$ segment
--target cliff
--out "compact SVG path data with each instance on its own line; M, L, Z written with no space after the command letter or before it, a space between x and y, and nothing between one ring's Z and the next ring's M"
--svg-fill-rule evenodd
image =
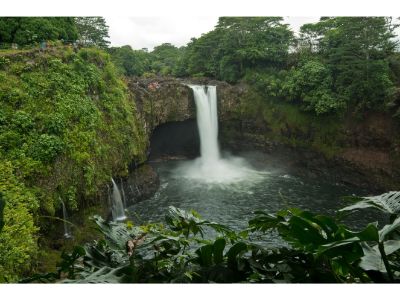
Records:
M399 124L385 113L372 113L359 117L349 115L339 116L318 116L302 111L295 105L265 98L250 86L243 83L235 85L213 80L197 79L189 81L192 83L217 85L219 123L220 121L220 141L224 147L233 151L258 150L280 157L293 167L293 171L312 177L323 176L335 182L347 183L377 191L400 189L400 171ZM191 90L183 84L188 81L160 77L143 79L137 78L129 79L129 88L135 99L140 114L146 125L146 131L150 135L153 130L163 124L193 119L195 115L193 96Z

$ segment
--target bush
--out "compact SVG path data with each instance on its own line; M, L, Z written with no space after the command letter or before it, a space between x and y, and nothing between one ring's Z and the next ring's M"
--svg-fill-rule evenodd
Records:
M0 182L4 182L4 198L7 202L0 254L7 261L0 273L18 276L29 268L30 257L34 255L36 227L32 224L38 213L54 215L60 204L59 198L63 199L70 210L77 209L96 196L109 181L113 174L126 174L129 163L133 160L140 162L145 158L146 140L125 84L119 76L108 54L98 49L83 49L76 53L67 49L62 49L50 54L42 54L32 57L21 57L16 61L11 60L6 71L0 71L0 96L1 105L0 112L0 171ZM25 206L18 201L23 198L28 198L36 203L34 208ZM23 223L23 217L27 220L27 227L20 228L21 236L15 236L15 228ZM15 256L10 252L7 243L16 247ZM26 259L26 267L19 268L21 259ZM12 214L16 215L12 220L19 224L10 223ZM35 63L29 63L30 68L25 68L28 60Z
M13 167L10 161L0 160L0 193L5 204L3 221L4 226L0 232L0 282L9 281L15 281L17 275L27 273L30 269L30 264L37 254L36 236L35 235L38 229L34 224L33 213L38 209L38 201L33 192L17 179L15 175L16 170Z
M369 224L360 231L351 230L340 222L339 216L331 217L320 215L294 208L282 210L274 214L258 211L245 230L236 232L223 225L202 219L195 211L187 212L171 206L163 224L147 224L136 226L129 222L125 224L111 222L107 223L99 217L93 217L105 239L77 247L71 253L62 255L63 261L59 265L58 272L34 276L24 281L53 281L62 279L67 283L211 283L253 282L258 283L289 282L297 283L368 282L400 282L400 268L398 263L400 250L399 231L400 224L399 209L400 192L393 192L379 196L368 197L353 205L342 210L350 211L370 206L385 210L389 204L392 217L389 224L379 229L376 222ZM271 232L277 233L287 244L271 247L265 245ZM203 237L207 231L209 238Z

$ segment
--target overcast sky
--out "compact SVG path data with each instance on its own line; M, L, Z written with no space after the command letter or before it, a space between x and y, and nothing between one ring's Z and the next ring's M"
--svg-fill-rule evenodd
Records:
M151 51L153 47L168 42L179 47L187 44L192 37L199 37L204 33L211 31L217 23L219 17L198 17L194 16L186 17L145 17L106 17L106 21L109 26L110 41L112 46L130 45L135 49L147 48ZM296 33L302 24L319 21L319 17L285 17L285 21L289 24Z

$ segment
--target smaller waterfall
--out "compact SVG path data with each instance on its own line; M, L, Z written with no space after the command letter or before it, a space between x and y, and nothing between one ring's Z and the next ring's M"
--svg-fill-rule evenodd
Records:
M124 207L127 207L126 197L124 189L123 181L121 177L120 181L121 187L121 191L123 203Z
M64 234L64 238L68 239L72 237L70 225L68 222L68 216L66 208L65 203L60 199L62 206L63 214Z
M113 179L112 180L113 188L111 197L112 207L112 216L114 221L121 221L126 219L126 217L122 200L120 192L117 185Z
M140 195L141 197L141 193L137 184L135 184L136 189L139 197Z
M107 197L109 207L112 207L111 194L110 187L111 186L107 185L107 191L108 199Z

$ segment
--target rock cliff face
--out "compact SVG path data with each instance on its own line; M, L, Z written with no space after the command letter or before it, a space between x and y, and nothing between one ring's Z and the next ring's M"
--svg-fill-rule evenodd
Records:
M150 135L157 126L170 122L182 121L194 118L196 113L192 90L182 82L175 79L163 78L153 78L149 79L137 78L130 78L128 81L128 87L135 100L140 117L143 121L147 133Z
M400 138L398 124L391 118L383 113L376 113L364 116L362 121L351 116L339 121L337 117L331 118L319 118L300 111L292 104L277 104L265 99L245 84L232 85L214 80L192 80L191 83L217 85L220 140L223 148L234 151L258 150L282 158L285 162L293 167L293 171L312 177L323 176L335 182L347 183L373 190L382 191L400 188ZM170 126L169 137L178 125L169 125L189 120L191 129L186 129L194 139L198 139L194 131L195 106L191 89L184 85L184 81L166 78L157 78L143 79L131 78L128 83L149 136L166 126ZM165 142L157 143L152 142L153 151L162 152L170 147ZM186 142L196 148L196 141ZM189 127L188 123L181 126ZM176 141L171 138L171 144Z

